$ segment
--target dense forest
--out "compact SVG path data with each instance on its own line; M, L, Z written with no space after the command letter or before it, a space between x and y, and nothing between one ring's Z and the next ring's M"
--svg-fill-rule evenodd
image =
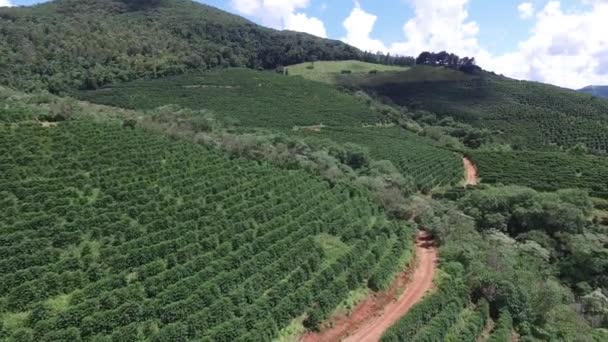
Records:
M363 52L341 42L328 40L297 32L277 31L259 26L239 17L205 5L185 0L134 1L108 0L61 0L25 8L0 8L0 83L25 90L48 90L54 93L60 93L79 88L94 89L105 84L145 77L157 77L181 73L190 68L205 69L232 66L256 68L272 68L316 59L325 60L359 59Z

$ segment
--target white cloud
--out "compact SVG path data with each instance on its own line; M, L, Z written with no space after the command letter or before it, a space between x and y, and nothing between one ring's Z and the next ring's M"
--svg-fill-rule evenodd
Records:
M530 2L525 2L520 4L517 8L521 19L529 19L533 17L535 12L534 4Z
M475 55L488 54L480 49L477 38L479 27L475 21L469 20L469 15L466 7L470 0L445 0L441 1L411 0L414 9L415 17L406 22L403 29L406 38L405 42L393 43L390 48L391 52L408 55L416 55L423 51L439 51L444 50L463 55Z
M447 0L439 1L417 0L410 0L414 10L415 16L403 25L404 41L396 42L388 45L377 39L372 38L371 34L378 17L363 10L357 0L351 13L344 23L347 34L343 41L365 50L389 52L393 54L417 56L421 51L440 51L444 50L462 55L476 56L485 59L490 56L488 52L480 48L477 39L479 28L476 22L470 20L466 7L470 0Z
M0 7L9 7L13 6L9 0L0 0Z
M388 44L372 37L373 28L379 18L373 14L365 12L356 1L354 8L343 24L348 34L341 40L365 50L375 51L380 50L396 54L416 56L423 51L448 51L464 56L474 56L482 67L513 78L533 80L571 88L578 88L593 84L608 84L608 26L606 22L608 15L608 0L580 0L580 4L588 5L584 10L566 11L562 9L560 1L553 0L537 11L524 5L524 14L535 20L528 38L520 42L514 51L500 55L493 55L479 43L478 36L480 28L476 22L470 19L467 9L470 0L445 0L441 1L411 0L415 15L403 25L404 40ZM521 4L518 9L522 12Z
M309 17L304 13L290 13L285 19L285 24L284 28L290 30L302 32L306 32L323 38L327 37L326 30L324 24L320 19L313 17Z
M387 51L387 47L379 40L370 37L374 26L377 20L377 16L366 12L362 9L358 1L356 1L355 6L348 17L344 20L343 25L347 32L346 37L342 38L342 41L366 51L376 52L381 51Z
M605 22L608 17L608 0L593 0L587 2L592 6L585 11L573 12L563 12L560 1L550 1L543 9L538 12L535 23L529 38L519 43L517 51L492 59L487 67L508 76L523 79L530 79L572 88L579 88L592 84L606 84L608 80L608 27Z
M250 16L258 18L264 25L279 29L284 29L305 32L321 37L327 37L327 35L324 23L319 19L314 17L310 17L305 13L297 11L309 7L310 0L231 0L231 6L238 12Z

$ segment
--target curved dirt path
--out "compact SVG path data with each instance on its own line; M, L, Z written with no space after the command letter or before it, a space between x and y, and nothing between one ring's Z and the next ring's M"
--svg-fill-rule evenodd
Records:
M466 176L465 183L466 186L474 186L479 184L479 179L476 166L473 163L469 158L465 157L463 157L463 161L465 169Z
M433 280L436 271L437 255L437 250L430 236L425 233L420 233L417 238L416 249L417 264L415 269L406 271L399 275L392 287L387 291L375 294L366 299L355 308L350 316L333 319L331 326L317 333L308 333L301 338L300 342L332 342L336 341L355 342L370 342L379 341L382 334L400 318L404 315L434 287ZM399 289L405 286L405 291L395 300Z

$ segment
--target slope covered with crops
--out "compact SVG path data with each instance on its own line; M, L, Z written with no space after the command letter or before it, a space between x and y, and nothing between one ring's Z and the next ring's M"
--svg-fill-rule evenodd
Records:
M431 141L399 127L326 127L317 132L304 130L298 133L303 136L330 139L342 143L353 143L368 148L373 160L389 160L396 166L403 175L413 177L419 190L429 190L436 186L447 185L455 185L463 180L463 167L461 156L454 152L433 146Z
M120 84L95 91L81 92L78 96L84 100L109 105L137 109L150 109L169 104L174 104L194 109L205 109L214 111L216 115L237 119L242 125L250 127L289 128L298 125L304 126L321 124L330 125L359 125L365 123L376 123L376 116L363 101L335 89L331 86L299 78L293 78L269 72L261 72L248 69L235 68L226 70L191 74L154 80L142 80Z
M476 163L479 175L484 183L497 183L522 185L544 191L553 191L566 188L582 188L590 191L592 195L600 197L608 197L608 158L588 155L576 155L565 153L541 152L471 152L472 160Z
M580 143L584 144L590 149L599 153L606 153L608 149L608 101L578 92L540 83L519 81L493 75L485 72L475 76L448 69L427 67L416 67L408 71L383 73L361 76L341 75L341 84L356 88L360 88L387 98L399 106L404 106L413 111L424 110L432 112L440 118L451 116L458 121L470 124L476 127L491 130L498 141L510 144L517 149L554 149L556 145L568 148Z
M289 171L249 160L233 159L193 144L137 129L133 130L114 125L75 121L44 128L40 124L0 125L0 189L2 210L0 214L0 317L2 336L28 340L78 340L104 336L119 340L175 341L185 339L230 340L267 340L298 315L313 309L315 319L322 319L353 289L372 283L386 282L401 255L392 251L409 251L413 232L403 224L387 221L379 208L371 204L366 191L346 185L331 185L304 171Z

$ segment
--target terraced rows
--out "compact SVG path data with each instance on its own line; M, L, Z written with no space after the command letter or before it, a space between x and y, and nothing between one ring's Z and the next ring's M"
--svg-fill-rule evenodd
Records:
M461 182L464 176L461 156L453 152L433 146L428 140L398 127L327 127L318 132L300 132L306 136L324 138L333 140L342 143L354 143L368 148L374 160L390 160L404 176L411 176L419 190L429 190L436 186L451 185Z
M84 122L69 122L50 129L32 125L0 125L0 283L1 335L36 340L126 340L149 339L155 341L202 340L224 341L269 340L296 317L308 311L310 317L322 319L353 289L372 283L381 284L391 277L402 255L393 248L401 244L405 254L412 245L412 230L402 224L388 221L379 208L372 204L364 190L340 184L332 186L305 172L283 170L259 162L231 159L202 147L144 131ZM327 240L340 247L338 251L327 249Z

